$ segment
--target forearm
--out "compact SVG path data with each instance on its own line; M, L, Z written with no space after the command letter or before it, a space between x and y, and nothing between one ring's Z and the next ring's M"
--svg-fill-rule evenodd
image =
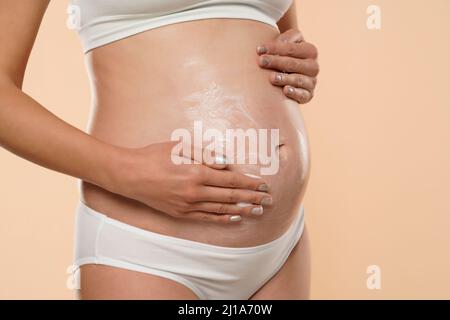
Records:
M296 8L296 1L293 1L292 5L291 6L281 19L279 20L277 24L280 30L280 34L290 29L298 29L297 19Z
M0 145L10 151L19 156L42 166L104 187L108 185L113 164L118 148L97 139L76 128L57 117L19 89L13 82L4 81L0 82Z

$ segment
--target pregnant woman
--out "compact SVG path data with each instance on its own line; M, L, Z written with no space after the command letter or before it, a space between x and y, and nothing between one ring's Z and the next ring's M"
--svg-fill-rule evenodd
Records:
M309 297L309 252L302 202L309 174L309 158L306 134L298 104L308 102L312 97L318 68L315 48L304 41L296 26L295 7L291 0L222 1L218 0L73 0L69 6L70 21L80 34L91 82L93 106L87 134L56 117L21 90L26 64L49 0L18 1L4 0L0 3L1 40L0 65L0 143L7 149L28 160L79 179L81 196L76 212L75 263L80 280L79 297L85 299L297 299ZM234 147L230 148L230 130L246 134L244 141L257 136L257 148L249 142L236 157ZM225 138L214 141L214 150L207 147L209 140L198 134L210 130ZM190 142L173 139L179 130L195 137ZM270 162L259 161L264 149L270 150ZM270 133L267 142L263 133Z

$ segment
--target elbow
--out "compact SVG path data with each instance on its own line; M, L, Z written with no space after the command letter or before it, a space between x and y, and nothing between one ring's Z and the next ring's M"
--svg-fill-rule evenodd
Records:
M18 90L22 91L23 79L15 79L11 77L4 75L5 74L0 74L0 101L3 101L6 95L7 96L13 89L14 91Z
M23 93L21 89L12 81L6 81L0 80L0 109L3 110L9 106L13 105L13 102L17 100L15 98L19 95Z

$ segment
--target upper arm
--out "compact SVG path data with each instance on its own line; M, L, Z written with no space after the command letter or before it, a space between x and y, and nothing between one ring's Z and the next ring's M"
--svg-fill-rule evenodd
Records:
M49 0L0 0L0 7L0 81L8 80L13 82L16 86L20 88L22 84L27 62L35 40L41 22L49 2Z
M290 29L298 29L297 21L296 6L296 2L297 1L293 0L292 4L290 7L283 16L277 23L281 33L282 33Z

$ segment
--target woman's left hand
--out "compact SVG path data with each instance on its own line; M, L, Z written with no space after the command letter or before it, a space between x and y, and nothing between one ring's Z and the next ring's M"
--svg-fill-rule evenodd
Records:
M274 41L261 44L257 48L257 52L259 56L259 64L261 68L276 70L270 74L270 82L274 85L283 87L283 91L286 96L302 104L309 102L313 97L319 71L319 66L317 60L318 52L315 46L305 41L300 31L295 29L291 29L279 35Z

